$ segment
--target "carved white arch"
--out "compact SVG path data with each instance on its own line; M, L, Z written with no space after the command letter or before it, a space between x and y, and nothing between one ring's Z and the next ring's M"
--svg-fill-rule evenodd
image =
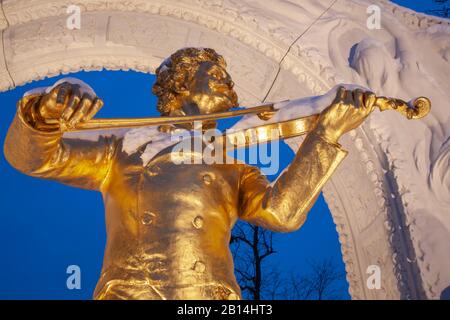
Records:
M402 97L428 95L433 99L434 105L429 120L411 125L394 114L374 114L369 122L346 138L343 144L351 153L325 188L324 193L337 227L352 298L357 299L436 298L450 285L450 235L448 162L449 158L449 123L444 104L449 100L450 85L442 80L442 74L450 74L449 22L425 16L380 0L379 5L383 12L382 30L371 31L366 28L366 9L371 3L365 0L301 0L285 1L275 0L253 1L231 0L3 0L0 15L0 28L2 32L0 58L0 90L7 90L31 81L60 74L83 70L118 69L153 72L162 59L181 47L192 46L212 47L225 56L243 104L261 102L268 92L267 101L322 94L339 82L352 82L371 86L377 93ZM371 68L384 67L395 61L394 48L415 51L403 34L410 34L424 45L434 39L436 59L442 60L438 70L429 67L436 75L438 91L433 91L426 86L407 88L378 79ZM69 5L79 5L82 10L81 30L69 30L66 25L67 14L66 9ZM382 289L368 290L366 268L375 264L382 269ZM362 41L366 38L377 40L380 45ZM391 69L391 79L402 74ZM372 51L381 62L370 60ZM421 155L422 150L428 150L430 157ZM355 56L357 50L368 54ZM429 66L418 58L423 68ZM405 135L397 135L400 128ZM410 72L407 76L420 77ZM402 146L402 139L409 142Z

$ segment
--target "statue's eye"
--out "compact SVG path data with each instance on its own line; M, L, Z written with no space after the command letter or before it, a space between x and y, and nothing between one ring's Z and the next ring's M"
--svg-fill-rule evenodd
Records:
M217 79L221 79L221 76L219 72L214 72L213 71L212 76Z

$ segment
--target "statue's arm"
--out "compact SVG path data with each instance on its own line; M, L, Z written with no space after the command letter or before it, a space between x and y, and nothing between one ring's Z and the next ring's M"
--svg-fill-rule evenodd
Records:
M298 151L293 161L288 168L277 180L273 186L270 185L265 176L261 174L258 168L250 166L245 167L241 180L240 190L241 194L241 219L274 231L287 232L297 230L304 222L309 211L315 202L323 186L330 177L347 154L338 144L328 142L313 132L308 135Z
M323 186L330 177L347 154L338 143L339 138L345 133L358 127L369 115L373 111L376 97L373 93L359 90L349 91L342 87L338 91L335 99L331 105L320 113L317 126L305 139L288 169L279 178L274 185L270 186L266 179L256 167L246 167L241 177L240 190L241 207L240 216L243 220L277 231L286 232L298 229L304 222L307 214L317 198Z
M64 139L60 130L51 130L38 124L38 117L35 113L36 97L24 98L19 101L16 115L10 127L5 140L4 149L5 158L16 169L28 175L48 179L56 180L69 185L87 189L100 190L110 168L117 143L115 137L108 138L102 137L95 141Z

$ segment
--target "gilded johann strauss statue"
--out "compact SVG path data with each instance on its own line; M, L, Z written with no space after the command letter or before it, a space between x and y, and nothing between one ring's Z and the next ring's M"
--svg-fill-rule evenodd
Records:
M321 113L316 127L306 137L290 166L271 187L258 168L243 163L225 164L173 164L170 155L172 147L164 148L145 165L140 158L141 147L135 154L128 154L122 149L123 137L101 137L96 141L63 138L64 131L80 122L86 122L94 116L103 104L99 98L81 94L76 85L66 83L57 86L47 93L29 95L19 101L17 114L9 130L4 147L5 155L10 164L22 172L32 176L59 181L72 186L101 191L106 211L107 242L102 272L94 294L95 299L238 299L242 296L234 275L232 256L228 247L232 227L238 218L274 231L285 232L297 230L304 222L322 187L346 155L337 142L344 133L359 126L373 110L376 97L372 93L359 90L349 91L341 88L332 104ZM187 48L177 51L156 70L157 80L152 91L159 97L157 106L162 116L206 114L225 111L237 105L237 97L223 58L212 49ZM176 126L164 126L159 129L169 133Z

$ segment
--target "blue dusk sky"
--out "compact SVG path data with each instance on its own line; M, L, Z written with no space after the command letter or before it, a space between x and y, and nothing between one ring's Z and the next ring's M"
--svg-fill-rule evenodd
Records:
M29 177L19 173L8 164L1 152L0 161L0 211L2 216L0 226L0 299L91 299L94 288L100 273L106 237L104 219L104 209L100 193L73 188L54 182ZM266 268L277 268L284 273L293 272L304 274L310 271L308 261L334 260L339 271L345 272L336 229L322 195L311 211L307 221L301 229L293 233L276 235L276 253L270 259ZM155 79L153 75L134 72L122 72L102 71L100 72L82 72L69 75L87 82L105 102L105 107L99 112L98 117L134 117L158 115L155 109L156 100L150 91ZM0 119L0 141L2 146L7 131L16 111L15 104L25 92L36 87L50 86L62 76L31 83L7 92L0 93L0 101L2 112ZM81 269L81 290L68 290L66 286L67 273L66 268L70 265L78 265ZM394 2L422 12L433 7L432 1L420 0L398 0ZM293 158L293 152L283 143L280 148L281 172ZM337 286L343 299L349 299L348 284L344 278ZM231 123L220 123L223 128Z

